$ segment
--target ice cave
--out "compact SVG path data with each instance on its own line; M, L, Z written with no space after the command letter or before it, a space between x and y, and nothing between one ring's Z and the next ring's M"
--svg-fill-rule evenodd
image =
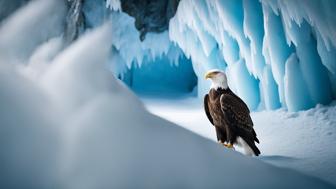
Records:
M212 188L334 188L336 184L335 136L336 132L336 29L336 0L0 0L0 166L0 188ZM211 82L203 77L211 69L222 70L226 75L229 88L246 103L260 141L261 157L247 157L237 151L224 148L217 143L215 132L203 111L203 98L209 91Z
M82 11L70 18L81 27L73 29L72 33L94 27L109 19L112 23L113 52L114 56L109 63L113 72L133 88L145 92L146 82L157 82L157 90L163 90L168 87L170 91L193 91L194 82L193 71L198 79L195 92L198 97L202 98L210 84L203 80L204 74L208 69L217 68L225 70L228 75L230 87L247 102L249 108L253 110L287 108L290 112L312 108L317 104L329 104L335 97L336 70L335 65L335 24L336 20L328 6L333 1L324 1L320 2L310 1L301 5L300 1L262 1L254 0L232 1L199 1L187 0L179 2L178 0L158 2L150 0L147 4L140 1L92 1L88 0L83 2L79 1L73 1L73 8Z

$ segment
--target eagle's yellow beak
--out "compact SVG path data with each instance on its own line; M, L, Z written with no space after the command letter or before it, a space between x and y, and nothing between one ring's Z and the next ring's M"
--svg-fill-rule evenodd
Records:
M205 75L205 79L208 79L213 77L214 73L215 72L207 72Z

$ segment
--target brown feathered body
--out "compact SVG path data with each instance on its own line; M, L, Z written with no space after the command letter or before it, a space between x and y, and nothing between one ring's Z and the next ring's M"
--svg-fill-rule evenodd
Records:
M204 106L206 114L211 123L215 126L218 141L225 142L232 144L236 144L238 137L241 137L248 145L253 151L254 155L258 156L260 153L259 149L256 147L255 142L260 143L253 128L253 124L252 120L250 116L250 112L246 104L235 94L229 88L225 89L220 88L216 89L212 88L209 93L205 95L204 100Z

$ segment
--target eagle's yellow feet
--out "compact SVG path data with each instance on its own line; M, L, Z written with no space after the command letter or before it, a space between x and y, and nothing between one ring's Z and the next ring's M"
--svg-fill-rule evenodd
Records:
M227 147L228 148L233 148L234 150L234 146L230 143L224 143L223 145Z
M226 147L231 149L235 149L233 145L229 143L223 142L220 140L219 139L218 143L221 144Z

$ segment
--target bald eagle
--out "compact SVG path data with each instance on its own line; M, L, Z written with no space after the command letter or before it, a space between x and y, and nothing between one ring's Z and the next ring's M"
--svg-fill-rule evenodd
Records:
M259 149L256 147L255 142L260 143L253 128L253 124L252 120L250 116L250 112L247 106L242 99L232 92L228 86L226 74L220 70L212 70L206 73L205 79L211 79L212 85L209 93L205 95L204 100L204 108L207 116L209 120L216 130L217 138L218 142L229 148L234 148L234 144L243 148L246 155L253 155L258 156L260 153Z

